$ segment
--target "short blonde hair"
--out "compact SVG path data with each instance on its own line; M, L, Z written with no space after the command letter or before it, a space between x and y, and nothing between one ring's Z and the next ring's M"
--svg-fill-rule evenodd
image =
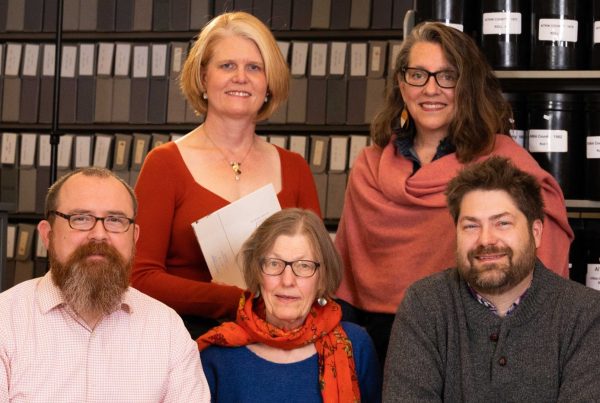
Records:
M265 67L265 71L268 89L268 101L262 106L257 115L257 122L266 119L275 111L277 107L287 99L289 83L289 70L274 37L269 29L257 18L245 12L228 12L215 17L205 25L189 52L180 76L180 86L183 93L195 111L199 114L206 114L208 103L202 96L204 89L201 78L205 69L213 54L217 41L228 36L239 36L253 41L261 54Z
M319 278L317 296L332 298L342 279L342 261L321 219L313 211L296 208L288 208L275 213L264 221L245 242L241 249L239 256L242 262L242 269L245 281L249 290L255 294L259 291L262 280L261 261L274 245L277 238L282 235L290 236L299 235L304 235L308 240L315 257L320 263L318 270Z

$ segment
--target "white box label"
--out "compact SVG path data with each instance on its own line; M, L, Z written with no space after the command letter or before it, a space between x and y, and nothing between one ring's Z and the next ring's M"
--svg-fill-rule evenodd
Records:
M600 21L596 21L594 22L593 31L593 43L595 44L600 43Z
M568 132L565 130L548 130L532 129L528 131L529 144L529 152L568 152Z
M600 290L600 264L587 264L586 286L587 286L596 290Z
M510 132L510 134L514 141L521 146L524 147L524 143L525 131L523 130L515 130L511 129Z
M538 39L542 41L558 41L577 42L578 36L578 20L556 19L540 19L538 29Z
M509 12L494 12L492 13L484 13L482 18L483 32L484 35L498 35L521 34L522 28L522 18L521 13Z
M586 139L586 158L589 159L600 159L600 136L588 136Z

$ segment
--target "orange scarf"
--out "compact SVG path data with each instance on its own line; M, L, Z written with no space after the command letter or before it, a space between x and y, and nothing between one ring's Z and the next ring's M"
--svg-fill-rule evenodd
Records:
M341 317L341 307L332 300L328 300L328 304L322 307L314 303L302 327L289 331L278 329L264 320L264 304L261 299L254 299L251 293L245 292L241 297L235 322L227 322L210 330L196 340L200 351L213 344L221 346L238 347L256 343L262 343L269 346L286 350L290 350L314 343L318 355L319 375L319 382L324 403L335 402L360 402L360 391L356 374L352 345L340 323Z

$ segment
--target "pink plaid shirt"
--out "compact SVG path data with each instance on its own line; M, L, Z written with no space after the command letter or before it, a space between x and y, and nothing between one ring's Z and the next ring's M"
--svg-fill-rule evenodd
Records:
M120 309L105 317L92 330L64 304L61 294L48 275L24 282L0 294L0 402L169 402L210 402L210 393L202 368L196 343L191 339L180 318L172 309L132 288L125 293Z

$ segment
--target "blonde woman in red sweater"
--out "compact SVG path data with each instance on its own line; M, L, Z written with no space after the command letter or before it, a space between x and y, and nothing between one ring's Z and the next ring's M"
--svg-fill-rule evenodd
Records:
M144 163L135 189L139 199L138 223L144 232L137 244L137 252L132 274L132 284L141 291L169 305L182 315L188 329L194 338L216 324L216 319L233 319L243 290L233 286L213 283L191 225L195 221L268 184L273 184L281 207L300 207L320 213L316 189L308 165L300 155L274 146L259 138L255 132L256 122L266 119L288 96L288 67L269 29L255 17L243 12L221 14L207 24L190 51L180 76L182 90L195 111L206 116L204 123L176 141L165 144L150 152Z
M344 262L345 271L342 283L337 293L345 311L345 319L355 321L366 327L375 342L382 363L384 359L394 314L406 290L414 281L454 265L455 239L453 221L447 209L444 193L447 184L464 165L498 155L509 157L516 166L536 177L542 186L546 214L544 239L537 255L547 267L564 276L568 274L568 253L573 234L567 219L563 194L555 179L540 167L525 149L515 143L509 135L511 112L509 104L504 100L499 83L486 60L471 38L459 31L439 23L427 23L415 27L404 41L395 63L396 86L390 92L384 108L372 122L371 133L374 144L359 155L353 167L347 188L344 209L336 237L336 244Z

